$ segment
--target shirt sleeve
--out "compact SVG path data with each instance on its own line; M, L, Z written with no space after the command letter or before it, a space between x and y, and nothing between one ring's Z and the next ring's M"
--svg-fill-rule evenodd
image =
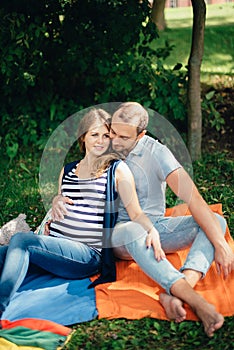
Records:
M175 170L182 167L182 166L177 160L170 150L164 145L159 145L161 146L157 148L157 152L155 149L154 155L156 162L156 164L157 174L160 179L160 180L165 181L168 175Z

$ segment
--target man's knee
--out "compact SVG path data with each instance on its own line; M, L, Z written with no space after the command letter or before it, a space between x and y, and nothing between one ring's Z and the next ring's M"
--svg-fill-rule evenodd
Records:
M133 259L131 255L129 253L125 247L126 246L123 246L119 247L113 248L115 257L116 257L123 260L131 260Z
M146 232L143 227L139 224L134 222L128 222L124 223L118 223L115 227L112 236L112 246L115 247L125 246L130 243L141 238L146 236Z

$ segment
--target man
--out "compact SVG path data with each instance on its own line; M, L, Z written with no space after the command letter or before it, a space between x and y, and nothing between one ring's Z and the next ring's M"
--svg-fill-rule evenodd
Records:
M213 336L214 332L221 327L224 321L223 316L216 312L214 306L209 304L193 289L199 280L204 277L214 259L218 272L223 274L225 279L234 268L234 254L224 238L226 223L222 217L213 213L198 191L192 180L188 174L171 153L166 146L145 135L148 122L148 113L140 104L133 102L122 103L113 115L110 135L112 139L113 148L124 155L127 163L133 174L140 204L143 210L154 224L160 235L161 245L166 254L188 247L191 247L187 258L183 267L178 271L165 258L159 262L154 257L154 237L150 237L152 248L146 250L146 245L152 232L143 232L136 223L131 223L124 207L120 202L118 221L113 233L112 241L116 257L123 259L134 259L145 273L161 285L168 292L160 294L160 301L165 309L168 318L173 319L177 322L183 321L186 317L186 312L183 306L183 302L188 303L203 323L205 331L208 336ZM165 193L166 183L175 194L187 204L193 216L165 218Z

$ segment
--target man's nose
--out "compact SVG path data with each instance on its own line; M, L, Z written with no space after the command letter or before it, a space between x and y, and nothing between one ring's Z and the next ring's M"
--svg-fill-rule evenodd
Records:
M113 145L118 144L119 140L120 139L116 136L115 135L112 139L112 143Z

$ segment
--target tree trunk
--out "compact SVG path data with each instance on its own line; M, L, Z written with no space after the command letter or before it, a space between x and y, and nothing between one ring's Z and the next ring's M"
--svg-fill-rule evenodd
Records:
M165 4L166 0L155 0L152 2L152 20L156 25L159 31L162 31L166 29L165 12Z
M204 0L191 0L193 8L193 20L192 43L190 55L188 63L188 75L189 73L188 82L188 147L192 160L198 160L201 156L202 127L201 97L200 76L200 71L202 60L204 48L204 35L206 12L206 5Z

